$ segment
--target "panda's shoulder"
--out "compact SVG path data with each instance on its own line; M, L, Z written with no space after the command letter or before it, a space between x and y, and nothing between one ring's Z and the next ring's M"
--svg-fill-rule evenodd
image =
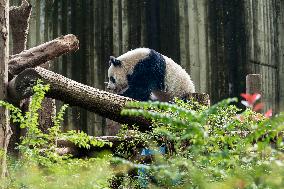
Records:
M137 48L129 51L125 53L118 57L119 60L131 59L135 59L137 60L145 58L150 55L151 49L142 47L138 48Z

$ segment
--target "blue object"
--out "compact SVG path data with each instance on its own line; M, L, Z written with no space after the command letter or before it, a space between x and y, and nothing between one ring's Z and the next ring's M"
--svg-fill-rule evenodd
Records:
M148 185L148 177L147 172L144 166L140 166L142 167L138 168L138 181L140 185L141 188L146 188ZM157 152L157 150L152 150L147 148L143 148L141 154L142 156L146 156L158 154L165 154L166 147L164 146L160 146Z

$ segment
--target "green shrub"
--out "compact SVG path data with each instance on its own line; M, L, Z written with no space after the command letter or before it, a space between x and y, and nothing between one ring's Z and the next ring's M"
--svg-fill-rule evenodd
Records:
M284 188L284 165L283 142L284 114L281 113L269 119L259 113L253 112L254 108L251 104L249 109L241 110L230 103L238 101L234 98L222 101L210 107L203 106L191 100L187 103L177 99L174 104L155 102L133 102L121 113L125 115L136 116L144 116L152 120L152 130L143 133L135 129L131 131L125 125L118 136L123 137L127 135L135 138L130 141L122 143L117 149L116 153L120 158L108 153L97 158L79 159L66 155L61 156L56 153L57 140L62 138L70 141L81 147L89 148L94 145L100 147L106 144L80 131L70 131L62 134L60 124L67 106L65 104L53 119L54 126L49 129L48 133L43 133L38 127L38 111L41 107L41 102L49 87L39 82L34 89L34 95L28 111L23 115L21 110L1 100L0 105L5 107L11 111L11 120L19 123L21 128L26 128L27 134L21 138L21 142L18 146L21 155L19 159L10 160L9 169L9 178L0 180L1 188L109 188L111 179L116 175L125 175L119 178L120 188L246 188ZM141 151L141 147L149 148L155 152L150 161L135 160ZM161 145L167 149L165 154L157 153ZM139 174L135 176L128 174L130 170L138 170Z
M148 137L143 136L146 141L149 138L153 139L157 136L163 138L171 154L161 155L155 155L154 162L148 165L144 165L148 171L149 181L148 188L162 187L185 188L277 188L284 187L283 164L284 166L283 142L284 114L282 113L269 120L262 115L253 111L249 108L242 112L235 106L230 104L237 101L236 99L226 99L208 108L201 106L196 109L196 104L186 103L179 101L175 104L162 103L158 102L134 102L129 104L129 108L121 112L125 115L143 116L153 120L153 131L148 133ZM123 161L123 163L129 163L129 165L138 167L141 165ZM156 149L152 145L151 149ZM171 146L166 143L174 144Z
M56 152L57 144L57 140L62 139L69 140L80 147L89 148L92 146L102 147L104 145L111 145L110 143L96 140L94 137L89 136L85 133L81 131L69 131L66 133L61 133L61 122L63 119L63 114L68 106L64 105L57 114L53 118L54 125L50 128L47 133L43 133L38 126L39 111L41 107L41 103L45 94L49 89L49 85L43 85L41 81L38 81L37 85L33 87L34 93L28 110L24 115L20 109L4 101L0 101L0 105L10 110L11 116L11 120L16 123L19 123L20 127L26 129L26 134L21 137L21 141L18 147L21 157L18 159L11 159L9 163L9 177L5 179L0 180L0 185L3 188L108 188L110 179L113 175L109 160L111 157L110 153L105 155L100 158L78 159L74 158L70 155L60 155Z

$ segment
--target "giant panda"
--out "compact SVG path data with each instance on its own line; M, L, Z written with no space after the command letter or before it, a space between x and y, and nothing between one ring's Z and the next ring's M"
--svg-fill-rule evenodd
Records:
M110 58L109 63L107 89L115 93L141 101L155 100L167 102L172 101L174 97L183 98L187 94L195 92L195 86L189 75L182 67L166 56L159 53L152 49L146 48L137 48L126 53L116 58L112 56Z

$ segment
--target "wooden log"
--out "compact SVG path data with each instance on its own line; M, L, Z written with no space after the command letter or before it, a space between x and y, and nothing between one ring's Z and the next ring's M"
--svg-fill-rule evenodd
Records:
M100 136L98 137L93 137L97 140L105 142L110 142L114 145L111 146L118 146L118 144L119 144L123 141L130 141L135 139L135 137L131 136L120 137L118 136ZM69 141L65 139L61 139L57 140L57 145L59 148L63 148L68 147L72 148L76 147L76 145L70 141Z
M134 124L138 124L140 130L150 130L149 126L151 125L151 120L148 120L143 117L123 116L120 113L126 106L128 102L134 101L134 99L129 98L97 89L77 82L67 78L61 75L45 69L40 67L37 67L33 69L28 69L24 71L12 80L10 81L8 90L10 98L12 98L17 101L32 95L32 88L35 84L38 79L44 80L44 83L50 84L50 89L46 96L52 98L65 102L72 106L78 106L90 111L98 114L102 116L121 123L126 123L130 126ZM197 100L201 99L204 103L208 105L209 101L209 96L206 94L192 94L191 96Z
M22 52L19 54L13 55L10 57L9 64L9 75L12 76L19 74L22 71L28 68L32 68L38 66L47 62L59 56L69 52L75 51L79 49L79 42L75 35L69 34L68 35L62 36L53 40L32 48Z
M37 67L33 69L28 69L22 72L9 83L9 97L13 100L18 101L32 95L32 88L35 84L38 79L42 80L46 83L50 84L50 89L46 96L52 98L65 102L72 106L79 106L88 110L96 113L102 116L113 120L122 123L128 123L129 125L136 124L140 125L140 130L148 130L151 123L151 121L141 117L124 116L120 115L121 110L126 107L126 103L133 101L133 99L110 93L82 84L67 78L61 75L45 69L40 67Z

